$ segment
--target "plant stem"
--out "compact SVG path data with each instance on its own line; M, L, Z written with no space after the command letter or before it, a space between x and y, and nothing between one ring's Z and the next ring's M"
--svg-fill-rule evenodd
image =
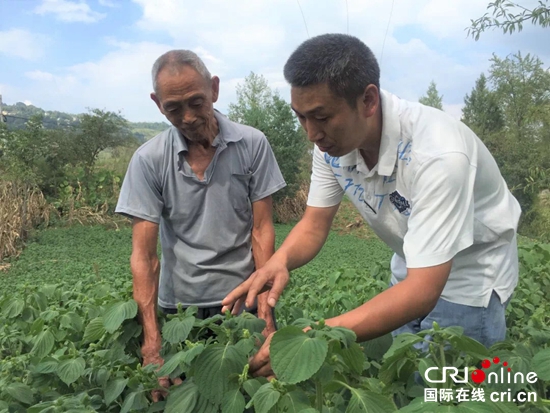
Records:
M323 404L323 387L321 382L320 381L316 381L316 407L319 412L322 412Z

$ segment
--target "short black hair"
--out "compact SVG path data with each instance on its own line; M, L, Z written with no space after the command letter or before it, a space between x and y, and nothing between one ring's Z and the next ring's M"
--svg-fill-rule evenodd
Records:
M379 88L380 69L377 61L371 50L361 41L355 37L343 34L325 34L306 40L291 54L284 67L284 77L294 87L303 87L323 83L328 83L329 88L336 95L344 98L354 108L356 100L370 83Z

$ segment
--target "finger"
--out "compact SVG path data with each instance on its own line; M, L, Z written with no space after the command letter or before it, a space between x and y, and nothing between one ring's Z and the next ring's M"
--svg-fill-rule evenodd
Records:
M251 308L256 300L257 295L267 290L266 285L268 281L268 276L261 272L257 272L252 275L256 275L255 276L249 288L245 303L247 307Z
M268 299L268 303L273 309L276 304L288 282L289 278L288 274L281 273L274 278L272 287L269 291Z
M238 299L245 296L248 291L249 287L252 282L255 272L249 278L234 289L222 300L222 306L223 304L222 312L225 312L227 310L231 310L232 307Z
M238 315L240 312L244 302L244 297L240 297L242 298L237 299L235 303L231 312L231 314L236 315Z
M262 350L264 348L262 347L258 353L249 360L249 371L252 373L260 369L269 362L269 356L266 352Z
M250 359L249 364L249 371L252 372L261 369L262 367L270 362L270 358L269 351L272 336L268 337L260 349L255 356Z
M183 383L183 380L180 378L179 377L172 379L172 381L173 385L177 386Z
M158 380L159 385L164 388L169 388L170 386L170 381L169 377L165 376L161 377L159 377Z
M151 393L153 402L157 402L163 399L164 397L164 393L159 390L153 390Z
M251 374L255 377L274 377L274 373L269 362L253 373Z

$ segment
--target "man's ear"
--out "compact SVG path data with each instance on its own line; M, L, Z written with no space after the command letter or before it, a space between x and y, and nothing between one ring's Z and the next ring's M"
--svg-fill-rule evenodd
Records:
M161 113L164 114L164 112L161 104L159 99L154 92L150 94L151 99L155 102Z
M220 80L218 76L213 76L211 80L212 96L212 102L214 103L218 100L219 94L219 88Z
M380 97L378 88L373 84L369 84L365 89L361 98L360 106L362 114L367 118L372 117L376 112L380 104Z

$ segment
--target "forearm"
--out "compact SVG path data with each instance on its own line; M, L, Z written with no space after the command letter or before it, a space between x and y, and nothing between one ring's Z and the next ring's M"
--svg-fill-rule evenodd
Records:
M348 328L355 332L359 341L363 341L375 338L390 332L417 318L427 315L436 305L449 275L451 267L451 261L437 266L420 269L409 269L407 277L401 282L386 290L359 307L341 315L327 320L326 324L330 326L340 326Z
M283 244L274 255L274 259L279 260L284 263L289 271L296 269L308 263L318 254L327 238L331 222L329 223L318 223L321 225L316 225L308 220L302 219L291 231L285 240Z
M256 269L260 268L270 259L274 252L275 244L275 232L273 224L270 222L258 228L254 228L252 232L252 250ZM263 319L268 323L273 323L272 316L272 308L267 304L268 293L266 292L258 295L257 302L258 316Z
M158 257L156 256L147 257L132 255L131 261L131 265L133 276L133 295L138 307L138 316L143 329L144 347L160 348L161 338L158 324L157 313L158 284L160 267Z

